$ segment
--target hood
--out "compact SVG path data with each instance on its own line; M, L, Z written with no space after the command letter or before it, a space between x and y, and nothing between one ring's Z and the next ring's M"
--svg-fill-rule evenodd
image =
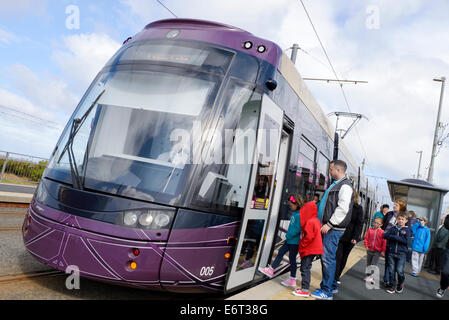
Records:
M300 215L301 227L304 227L305 223L309 220L313 218L317 218L318 214L318 210L316 205L314 201L310 201L305 204L304 205L300 210Z

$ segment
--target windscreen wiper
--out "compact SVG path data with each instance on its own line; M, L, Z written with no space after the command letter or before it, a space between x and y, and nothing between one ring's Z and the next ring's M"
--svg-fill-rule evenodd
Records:
M78 132L85 120L106 90L104 88L98 95L89 108L83 115L81 118L74 118L72 121L69 138L58 160L58 164L60 162L65 152L67 151L69 160L73 185L76 189L83 189L75 158L73 150L73 141Z

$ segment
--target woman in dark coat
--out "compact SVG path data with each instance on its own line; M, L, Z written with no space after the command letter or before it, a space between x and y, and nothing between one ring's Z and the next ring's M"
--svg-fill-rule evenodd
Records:
M360 240L360 236L362 231L364 219L364 215L362 206L358 204L358 195L355 189L354 192L354 201L352 213L350 222L341 238L340 238L336 255L336 269L335 273L333 290L337 290L337 282L339 283L341 274L346 265L349 254L352 249L356 243Z

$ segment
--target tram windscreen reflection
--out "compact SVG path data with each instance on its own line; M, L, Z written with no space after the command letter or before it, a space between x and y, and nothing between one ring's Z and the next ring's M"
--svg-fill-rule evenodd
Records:
M237 271L243 270L254 266L261 240L265 220L261 219L252 219L248 220L243 242L236 270Z

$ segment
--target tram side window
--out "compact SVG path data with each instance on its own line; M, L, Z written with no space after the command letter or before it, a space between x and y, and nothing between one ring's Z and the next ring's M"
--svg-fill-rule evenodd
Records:
M253 88L234 80L229 86L223 107L222 116L219 121L217 128L211 141L211 147L202 158L204 165L200 173L192 201L192 205L220 212L239 214L244 207L247 195L256 139L256 133L261 103L261 94L256 92Z
M325 191L328 185L330 180L329 173L330 160L327 158L320 152L318 157L317 166L317 179L316 183L317 191Z
M316 155L316 148L307 140L303 137L301 137L300 143L296 174L295 183L295 191L305 196L306 196L307 200L313 200L313 195L312 193L314 189L313 183L314 173L314 163Z

